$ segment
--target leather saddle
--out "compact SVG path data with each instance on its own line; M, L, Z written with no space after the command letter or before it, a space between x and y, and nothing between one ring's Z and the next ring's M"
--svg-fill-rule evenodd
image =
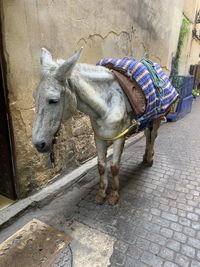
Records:
M146 99L143 91L139 84L132 78L131 79L124 74L120 72L122 72L120 69L119 71L112 69L112 71L116 77L119 83L127 97L130 103L131 107L133 111L136 116L140 116L143 115L146 109Z

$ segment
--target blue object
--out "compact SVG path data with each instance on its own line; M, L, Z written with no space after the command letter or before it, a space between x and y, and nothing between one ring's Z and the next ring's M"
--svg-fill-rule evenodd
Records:
M176 112L172 112L167 115L167 120L172 122L184 117L187 114L191 112L192 106L193 97L194 96L190 95L182 99L180 99L178 104Z
M192 92L194 84L194 76L188 75L189 76L184 76L176 75L178 76L174 76L172 80L172 85L175 87L179 94L179 98L182 99L192 94Z

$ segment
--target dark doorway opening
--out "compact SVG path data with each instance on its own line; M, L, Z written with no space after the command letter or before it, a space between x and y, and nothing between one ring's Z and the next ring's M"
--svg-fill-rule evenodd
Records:
M9 114L8 100L8 96L6 84L6 72L4 56L3 52L2 33L2 25L0 20L0 195L3 195L12 199L16 199L15 181L14 176L15 178L15 172L13 154L12 130L11 126L11 122Z

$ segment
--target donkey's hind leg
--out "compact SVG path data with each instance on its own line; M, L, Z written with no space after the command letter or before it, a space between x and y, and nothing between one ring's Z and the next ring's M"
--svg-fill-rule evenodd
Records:
M99 204L103 204L104 201L106 196L106 191L108 182L107 181L107 175L106 164L107 146L107 141L97 139L95 140L96 144L98 160L98 169L100 177L99 188L99 190L96 196L96 202Z
M146 137L146 146L145 153L143 157L143 163L145 163L149 166L151 167L153 165L154 147L155 140L157 136L157 132L159 127L160 127L161 120L157 120L153 122L149 125L150 126L146 128L144 132Z
M112 182L111 186L111 190L109 198L109 201L110 205L115 205L117 202L119 198L119 192L118 194L119 186L119 178L118 178L120 162L125 140L125 138L123 137L113 142L113 160L111 164Z

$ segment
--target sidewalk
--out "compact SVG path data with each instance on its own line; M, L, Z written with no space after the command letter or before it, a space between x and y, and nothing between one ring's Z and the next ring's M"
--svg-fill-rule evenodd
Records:
M34 217L60 230L64 231L73 238L71 245L74 266L94 267L99 266L118 266L143 267L147 266L160 267L170 267L181 266L200 267L200 98L193 102L192 112L180 121L165 124L161 127L155 146L155 160L152 168L146 168L140 164L145 146L145 140L143 139L136 143L128 146L123 153L120 175L120 199L118 204L112 208L107 202L100 206L95 203L95 196L98 186L97 170L96 166L89 170L83 179L58 196L50 203L44 207L31 209L10 226L0 231L0 243ZM71 262L64 264L58 262L56 266L70 266ZM65 254L71 257L69 249Z

